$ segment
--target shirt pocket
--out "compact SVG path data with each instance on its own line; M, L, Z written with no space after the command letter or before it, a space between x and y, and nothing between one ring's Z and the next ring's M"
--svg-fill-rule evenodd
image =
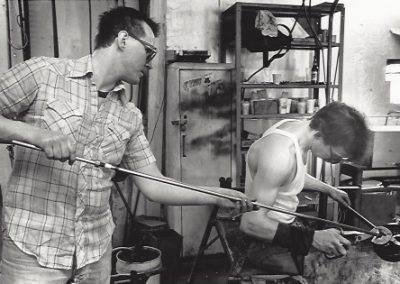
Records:
M131 136L129 130L121 125L116 121L115 122L111 121L106 124L105 135L104 139L101 145L101 151L103 152L103 156L106 162L116 165L119 165L122 159L126 149L126 146Z
M83 111L79 107L72 104L66 101L58 99L51 99L47 101L47 104L43 115L45 127L50 130L60 132L66 135L71 135L77 140L78 131L82 122L83 116Z

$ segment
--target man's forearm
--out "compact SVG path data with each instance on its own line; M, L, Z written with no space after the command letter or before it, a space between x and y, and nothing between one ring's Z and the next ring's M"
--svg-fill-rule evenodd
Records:
M275 220L268 217L267 214L268 211L264 209L259 210L254 212L250 212L242 215L241 219L240 230L246 234L252 237L262 240L271 242L274 238L279 222Z
M217 205L217 197L198 192L169 184L165 184L155 181L146 180L141 182L138 184L144 194L152 201L161 203L169 205L204 205L210 204ZM145 186L141 185L145 182Z
M338 202L342 204L351 204L351 202L349 198L347 193L321 181L320 181L313 177L307 174L305 180L304 188L306 189L313 190L326 194L327 194L333 199Z
M304 188L310 190L312 190L327 194L331 194L330 193L334 187L317 179L308 174L306 174L305 177L305 181Z
M312 244L314 235L314 231L301 226L290 224L281 223L275 220L263 217L263 210L261 210L244 214L242 217L240 229L248 235L254 238L273 243L288 249L292 252L298 254L303 255L307 254Z
M8 119L0 115L0 143L9 143L13 140L19 140L25 142L32 143L30 144L35 144L36 136L38 133L39 128L35 127L24 122Z
M149 179L138 177L133 177L135 183L138 187L143 193L146 197L153 201L170 205L194 205L217 204L218 197L213 196L209 195L169 184L151 180ZM175 180L164 176L160 172L158 168L155 163L153 163L139 170L141 173L160 178L166 180L170 180L174 182L179 182Z

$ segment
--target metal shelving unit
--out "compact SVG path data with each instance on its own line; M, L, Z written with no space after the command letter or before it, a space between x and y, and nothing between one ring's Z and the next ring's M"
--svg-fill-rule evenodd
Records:
M322 49L327 51L325 83L312 84L307 82L285 82L278 85L267 82L257 83L246 83L242 81L241 66L243 65L242 58L242 48L247 44L243 42L243 22L246 18L246 13L255 13L260 10L268 10L277 18L283 17L298 18L299 22L305 24L306 15L304 9L299 5L289 5L254 3L247 3L237 2L222 13L221 24L221 42L220 57L222 62L226 62L226 55L228 48L234 48L235 79L236 113L235 117L236 127L236 134L235 157L237 170L236 171L236 185L241 186L244 179L242 172L242 158L244 150L249 147L251 143L247 143L242 143L242 133L244 121L248 119L273 119L296 118L305 119L311 116L296 113L282 114L242 115L241 106L244 90L249 89L311 89L314 97L319 95L319 90L325 90L326 102L330 102L330 93L333 88L338 92L338 100L340 101L342 96L343 56L344 32L344 23L345 9L343 4L322 3L311 7L306 7L308 19L310 19L314 30L318 35L321 31L321 21L323 17L328 17L329 25L327 41L317 44L314 38L301 39L293 38L290 49L305 50L313 51L321 66L320 53ZM340 13L340 32L337 42L332 42L332 31L334 14ZM337 82L332 82L332 61L332 48L338 48L337 55ZM263 57L268 59L268 52L263 52Z

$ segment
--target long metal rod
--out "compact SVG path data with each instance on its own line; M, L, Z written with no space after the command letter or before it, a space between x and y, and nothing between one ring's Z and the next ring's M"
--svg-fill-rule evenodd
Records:
M362 215L349 205L344 203L341 203L344 207L351 211L355 214L372 228L376 228L376 225L375 225L370 221ZM336 188L343 190L361 190L360 186L339 186ZM369 188L363 188L364 190ZM371 187L371 189L373 188L375 187Z
M350 206L348 205L343 204L346 208L350 210L360 218L372 228L375 228L376 226L366 218Z
M192 190L198 192L222 198L228 199L234 201L241 201L242 199L238 197L228 195L212 191L201 187L184 184L180 182L175 181L164 178L157 177L142 173L115 166L104 162L91 160L79 157L76 157L76 160L82 162L86 163L91 164L97 167L102 167L118 171L136 176L171 185ZM362 232L371 235L379 237L382 235L380 233L374 232L368 230L345 224L340 223L316 217L295 212L288 211L277 207L270 206L257 202L252 202L253 205L262 208L275 211L286 214L291 215L298 217L315 221L322 222L338 227L342 228ZM32 149L34 150L43 151L42 149L34 145L19 141L13 140L10 143L20 146Z

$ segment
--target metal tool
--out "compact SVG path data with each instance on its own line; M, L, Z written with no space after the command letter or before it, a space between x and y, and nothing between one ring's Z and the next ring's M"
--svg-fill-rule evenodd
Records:
M352 245L355 245L365 240L369 239L373 237L369 234L364 233L357 231L343 231L341 228L340 230L340 234L351 242ZM337 255L325 253L325 257L329 260L331 260L343 257L345 255Z
M344 207L351 211L355 214L366 223L372 228L375 228L378 227L371 222L358 212L350 206L346 204L342 204Z
M348 239L353 243L351 244L357 244L368 239L372 238L372 236L371 235L356 231L343 231L342 230L341 235Z
M385 239L384 240L385 236L382 237L383 239L373 237L372 241L375 253L381 258L386 261L395 262L400 261L400 244L399 240L400 234L400 223L390 223L386 224L384 228L390 232L390 240Z
M361 242L369 239L372 238L371 242L374 244L378 245L382 245L387 243L390 241L394 241L396 245L400 245L400 243L393 239L397 236L393 236L391 231L387 228L383 226L378 226L373 229L377 232L381 232L383 234L379 237L373 236L371 235L356 231L342 231L340 234L348 239L353 239L352 242L353 244L357 244Z
M373 237L372 242L373 244L378 245L383 245L391 241L393 236L392 231L385 227L381 226L377 226L374 230L379 231L383 234L379 237Z
M341 203L345 208L351 211L355 214L372 228L376 228L376 225L375 225L362 215L349 205L345 203ZM356 189L360 189L360 186L339 186L336 188L343 190Z
M188 189L198 192L203 193L222 198L228 199L232 201L242 201L242 199L238 197L232 196L225 194L212 191L201 187L184 184L180 182L163 178L153 176L135 171L130 170L118 167L104 162L91 160L79 157L76 157L76 160L82 162L94 165L96 167L102 167L118 171L140 177L171 185ZM302 218L325 223L340 228L362 232L368 234L372 236L381 237L383 233L368 230L345 224L340 223L317 217L290 211L276 207L270 206L255 201L251 203L257 207L275 211L286 214ZM22 147L29 148L34 150L43 151L42 149L38 147L31 144L15 140L12 140L11 143Z
M387 228L388 227L374 225L374 224L362 215L349 205L345 203L342 203L343 206L351 211L355 214L372 228L372 232L373 231L380 233L381 235L380 237L376 236L373 237L371 241L374 245L375 246L381 246L386 244L390 242L400 248L400 243L397 239L397 235L393 236L392 231ZM357 243L370 238L371 234L367 235L362 234L357 236L355 243ZM352 189L357 188L361 188L357 186L352 186L346 187L348 186L340 187L340 186L337 188L342 189Z

